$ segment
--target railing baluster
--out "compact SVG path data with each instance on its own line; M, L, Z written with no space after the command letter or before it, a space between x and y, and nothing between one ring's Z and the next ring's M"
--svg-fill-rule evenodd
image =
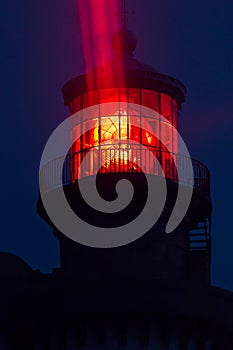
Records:
M99 153L97 148L90 149L68 154L65 158L61 157L53 160L46 164L41 170L41 177L46 189L47 188L55 188L58 184L58 171L63 164L62 179L64 184L68 184L86 176L95 174L102 164L102 160L105 160L105 164L109 164L109 168L105 168L102 166L101 172L105 173L128 172L142 172L142 162L144 165L144 169L147 173L158 176L162 175L159 170L158 164L154 164L153 158L156 157L160 163L166 177L174 182L178 181L183 184L189 185L191 178L191 170L189 160L187 157L177 154L171 154L166 150L162 150L155 147L148 148L148 152L145 148L124 148L119 146L117 149L107 148L107 144L105 149L101 146ZM209 195L209 171L203 164L193 159L192 161L194 180L194 187L198 190L202 191ZM79 174L81 162L90 151L90 157L89 164L82 168L81 174L80 172ZM138 164L139 170L135 170L134 163L135 158L139 160ZM182 169L181 170L180 179L177 178L177 168ZM127 165L127 160L129 161ZM177 162L177 167L175 165Z

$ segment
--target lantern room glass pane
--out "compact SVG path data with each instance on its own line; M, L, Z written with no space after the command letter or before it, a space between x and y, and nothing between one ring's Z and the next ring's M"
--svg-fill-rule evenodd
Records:
M172 97L169 96L165 94L161 93L160 96L160 114L164 117L172 124L173 122L173 114L172 116L173 104Z
M154 136L155 132L155 130L158 130L159 126L159 120L157 119L152 118L148 117L141 117L141 143L144 145L154 147L159 147L159 143L157 138Z
M132 116L130 114L129 123L130 123L129 128L129 139L136 141L137 143L141 143L141 139L140 124L140 117Z
M119 100L119 88L110 88L108 89L101 89L99 93L100 93L100 103L113 102L118 102Z
M174 127L178 129L178 105L175 99L173 99L173 123Z
M173 124L176 129L178 129L178 106L177 102L173 99ZM173 132L173 151L174 153L178 153L178 135L175 131L174 129Z
M157 112L159 112L159 93L156 91L142 89L141 91L142 97L141 101L142 105L152 109L156 111Z
M83 108L85 108L99 104L99 92L97 91L91 91L83 95Z
M100 125L101 124L100 129L101 141L100 139L101 144L103 142L109 141L110 144L113 140L119 139L120 135L120 129L119 124L120 126L119 116L117 115L113 115L115 116L111 116L101 117Z
M85 132L82 136L82 148L84 149L88 149L94 147L97 143L98 145L98 123L95 128L93 128L90 122L86 122L85 125L86 129L88 129L91 127L92 127L91 129Z
M74 126L71 131L71 149L73 153L79 152L82 149L81 138L78 136L81 135L81 127L79 123L78 125Z
M133 88L129 88L128 91L128 102L138 104L140 104L141 100L140 95L140 89Z
M119 101L122 102L128 102L128 89L126 88L120 88L119 91Z
M82 96L78 96L78 97L74 99L71 103L69 107L70 109L71 114L75 114L74 113L79 111L83 108L82 105Z
M100 90L100 108L99 112L101 116L106 116L107 112L107 108L105 104L107 103L114 102L119 102L119 88L113 88L109 89L104 89ZM116 111L117 113L117 110Z
M172 145L172 129L173 129L172 125L168 122L162 122L161 120L160 124L161 134L161 144L162 149L166 149L173 150Z

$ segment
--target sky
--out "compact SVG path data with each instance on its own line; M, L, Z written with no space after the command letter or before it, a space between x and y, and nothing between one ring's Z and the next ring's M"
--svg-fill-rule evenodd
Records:
M70 113L63 104L61 89L66 81L84 72L84 61L81 41L77 0L24 0L20 1L12 0L1 4L1 76L1 120L2 124L1 149L1 222L0 251L6 251L18 255L35 269L39 269L43 272L50 272L55 267L59 266L59 245L51 230L36 214L36 204L38 193L38 173L40 158L46 142L52 132ZM136 58L155 67L159 71L181 80L187 88L186 100L180 115L180 130L193 158L200 160L209 167L211 174L211 194L213 202L211 279L213 284L233 291L233 256L232 252L233 240L232 220L233 128L233 65L233 47L232 43L233 27L233 2L229 0L216 1L204 0L189 1L179 0L128 0L127 9L136 13L128 15L128 27L133 30L139 40L135 54Z

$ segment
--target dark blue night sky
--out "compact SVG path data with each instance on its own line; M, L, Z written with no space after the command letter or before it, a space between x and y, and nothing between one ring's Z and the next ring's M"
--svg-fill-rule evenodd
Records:
M37 215L36 208L38 189L38 171L41 153L49 136L59 123L68 116L68 111L63 105L61 88L66 81L83 72L84 66L78 19L77 0L24 0L20 1L12 0L1 3L1 106L2 110L1 163L1 227L0 250L11 252L21 257L35 269L48 272L59 265L59 246L50 229ZM232 214L233 193L232 189L233 165L233 65L233 47L232 43L233 29L233 2L229 0L216 1L212 0L197 0L193 2L181 0L129 0L127 6L137 12L134 16L129 16L129 26L138 37L137 58L154 66L157 70L175 77L182 81L186 86L188 91L185 104L181 113L180 120L181 133L188 146L192 156L205 163L211 171L211 179L213 206L212 247L212 283L233 291L233 245Z

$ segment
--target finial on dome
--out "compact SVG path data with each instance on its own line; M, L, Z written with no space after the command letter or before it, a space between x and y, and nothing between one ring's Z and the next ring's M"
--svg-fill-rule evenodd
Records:
M116 55L123 54L130 56L133 56L137 45L137 39L134 33L127 28L125 24L113 37L112 40L112 46Z

